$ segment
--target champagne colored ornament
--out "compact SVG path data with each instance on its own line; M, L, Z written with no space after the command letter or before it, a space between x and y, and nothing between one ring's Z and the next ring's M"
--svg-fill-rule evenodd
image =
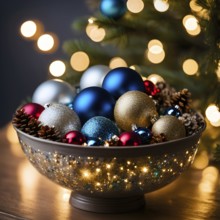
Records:
M117 127L114 122L110 120L107 118L100 116L96 116L87 121L83 126L81 132L88 138L99 138L104 141L109 140L115 135L119 136L119 132Z
M103 65L96 65L87 69L83 74L80 80L80 88L81 90L86 88L89 87L95 86L100 87L102 87L102 83L104 78L106 75L110 70L111 69L107 66Z
M157 135L164 134L167 140L173 140L185 137L186 135L185 127L181 121L174 116L168 115L164 116L163 116L154 123L152 127L152 131L153 135Z
M157 110L156 112L156 107L152 99L146 94L142 92L138 91L130 91L128 92L127 92L118 99L115 106L114 113L115 120L118 126L122 129L126 131L131 131L132 129L132 124L134 124L138 126L139 127L149 127L151 124L151 118L156 115L158 115Z
M64 142L71 144L81 145L85 143L86 141L86 139L82 133L78 131L72 131L68 132L67 134L65 134L64 138Z
M144 83L140 75L135 70L128 68L124 67L120 67L118 68L112 69L105 77L103 81L102 87L105 89L117 100L120 96L129 91L133 91L135 90L143 92L145 92L145 88Z
M128 132L125 132L121 133L119 137L119 141L118 145L121 146L137 146L141 144L141 140L140 136L136 133L132 131Z
M39 118L39 120L43 125L47 125L50 127L54 127L60 132L62 136L69 132L69 131L76 130L80 130L81 126L80 120L78 116L74 111L70 109L66 106L62 104L54 103L51 104L46 107L46 108L41 114Z
M67 104L72 102L76 94L76 90L71 85L64 81L59 79L51 79L53 80L48 80L40 84L36 89L33 94L32 101L39 104L43 105L54 102L56 103Z
M26 114L35 118L38 119L40 115L44 109L45 108L41 105L37 103L28 103L24 105L21 107L21 111L22 109Z

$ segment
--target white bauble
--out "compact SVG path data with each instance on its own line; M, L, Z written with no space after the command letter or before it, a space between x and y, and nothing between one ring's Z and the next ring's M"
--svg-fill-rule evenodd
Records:
M61 135L65 135L68 132L74 130L78 130L78 132L81 128L81 125L80 120L77 114L72 110L68 107L62 104L54 103L47 105L45 109L41 114L38 120L44 125L48 125L50 127L54 127L60 131Z
M96 65L87 69L83 74L80 80L80 88L81 90L86 88L89 87L95 86L98 87L102 87L102 83L104 78L106 75L110 70L111 69L107 66L103 65Z
M76 89L74 88L68 83L62 80L58 79L51 79L53 80L48 80L40 84L33 93L32 102L37 103L43 105L54 102L58 103L67 104L71 103L73 100L76 94Z

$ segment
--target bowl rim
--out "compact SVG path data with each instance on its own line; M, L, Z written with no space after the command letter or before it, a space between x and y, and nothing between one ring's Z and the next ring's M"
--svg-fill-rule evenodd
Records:
M135 146L112 146L108 147L102 146L95 146L91 147L80 145L71 144L53 141L32 136L28 134L13 126L16 131L20 141L22 140L24 143L28 144L36 150L53 152L57 152L65 154L69 154L81 156L87 156L108 157L112 156L117 157L138 157L142 156L146 154L151 154L155 155L160 154L175 153L186 150L193 146L197 145L199 140L202 133L206 127L205 123L195 134L182 138L164 142L160 143L143 145Z

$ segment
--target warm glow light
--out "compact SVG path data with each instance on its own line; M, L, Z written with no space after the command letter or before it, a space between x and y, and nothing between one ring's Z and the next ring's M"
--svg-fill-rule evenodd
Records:
M19 143L19 142L16 132L13 127L12 124L9 124L7 128L6 135L7 139L11 144L15 144Z
M23 36L27 38L31 38L32 37L36 34L37 30L37 26L35 22L31 20L25 22L21 25L20 30L20 31L22 35Z
M100 28L97 26L95 27L93 27L90 32L89 37L90 37L92 41L97 42L101 42L105 37L106 33L104 28Z
M49 70L52 76L53 75L55 77L59 77L63 75L65 73L66 67L63 61L57 60L55 61L54 61L50 64L49 69Z
M193 35L191 36L195 36L199 34L200 34L201 30L200 24L199 26L198 24L196 29L191 31L192 30L186 30L188 34Z
M147 167L143 167L142 170L145 174L146 173L148 172L148 168Z
M144 2L141 0L128 0L127 3L127 8L130 12L134 13L138 13L142 11L144 8Z
M220 81L220 61L219 61L217 70L216 71L217 76Z
M82 177L86 179L90 178L91 177L91 173L87 170L83 170L82 173Z
M45 34L41 35L38 39L37 44L38 48L42 51L46 51L44 52L52 50L55 44L55 42L54 37L50 34Z
M158 54L152 53L151 52L149 49L147 52L147 57L150 62L156 64L160 63L164 60L165 56L165 54L164 50L160 51L162 52Z
M197 155L194 161L193 166L194 167L197 169L203 169L207 167L209 163L209 159L208 155L206 151L201 152L198 156Z
M191 0L189 4L191 9L195 12L200 12L202 9L202 7L196 4L196 0Z
M155 84L159 82L165 82L165 81L160 75L154 74L152 74L150 75L146 78Z
M212 104L208 106L205 113L207 118L213 126L218 127L220 126L220 114L219 110L217 106L213 104Z
M184 61L183 66L183 71L188 75L195 75L198 71L199 67L197 62L195 60L191 59L188 59Z
M89 57L86 53L82 51L77 51L79 52L76 52L71 56L70 63L73 69L80 72L81 71L83 71L87 69L89 65L90 62Z
M148 44L148 49L149 49L154 46L158 46L162 48L163 48L163 44L161 43L162 42L156 39L153 39L149 41Z
M195 36L199 34L201 31L200 24L199 26L198 21L195 16L191 15L186 15L183 19L183 24L188 34Z
M154 6L156 10L160 12L164 12L168 10L169 9L169 5L168 0L154 0Z
M111 59L109 65L110 68L113 69L119 67L127 67L127 63L122 58L118 57L115 57Z
M163 48L161 46L157 45L154 45L150 47L149 50L152 54L159 54L163 52Z

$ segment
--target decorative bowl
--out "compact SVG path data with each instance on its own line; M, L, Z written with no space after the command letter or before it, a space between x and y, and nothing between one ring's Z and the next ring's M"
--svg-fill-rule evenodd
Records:
M191 165L193 161L198 148L198 142L205 126L196 133L190 136L181 139L155 144L137 146L119 147L87 147L56 142L42 139L31 136L15 128L22 148L28 159L39 172L61 186L73 190L70 199L70 204L79 209L95 212L104 213L111 213L132 211L144 206L145 202L144 198L144 194L158 189L172 182Z

